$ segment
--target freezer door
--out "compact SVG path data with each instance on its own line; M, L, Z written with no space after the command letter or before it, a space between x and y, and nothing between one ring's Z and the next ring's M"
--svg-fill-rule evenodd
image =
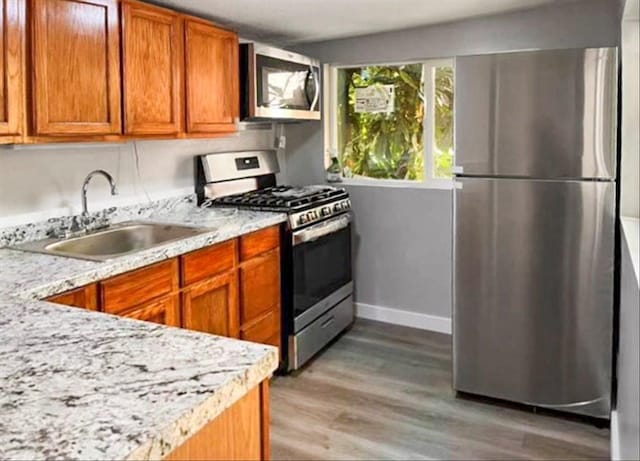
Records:
M456 163L464 175L525 177L534 178L615 178L617 71L617 53L615 48L521 52L492 55L460 57L456 59L455 107Z
M611 377L614 251L614 182L548 181L464 178L458 180L455 198L454 342L454 388L461 391L600 417L609 417Z

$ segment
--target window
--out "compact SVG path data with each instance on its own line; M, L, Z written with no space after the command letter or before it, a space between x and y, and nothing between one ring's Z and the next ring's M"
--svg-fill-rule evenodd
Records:
M325 88L327 115L325 119L327 137L325 141L328 154L336 153L339 158L343 177L357 179L374 179L419 182L424 182L451 177L453 162L453 132L454 72L452 60L434 60L423 63L414 63L395 65L373 65L354 67L329 67L324 69L328 84Z

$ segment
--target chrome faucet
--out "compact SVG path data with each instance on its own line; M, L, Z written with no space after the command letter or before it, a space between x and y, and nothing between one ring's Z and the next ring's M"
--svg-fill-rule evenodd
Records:
M107 172L103 170L94 170L88 174L83 183L82 188L81 198L82 202L82 216L84 217L88 216L87 199L87 190L90 182L92 178L96 175L101 175L105 177L109 182L112 196L118 194L116 184L112 176Z

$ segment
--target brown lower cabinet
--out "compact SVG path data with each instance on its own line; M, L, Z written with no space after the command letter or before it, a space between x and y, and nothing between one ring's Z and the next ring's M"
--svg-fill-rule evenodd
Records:
M200 282L186 288L182 294L182 302L183 328L235 338L239 337L237 282L238 278L236 271L232 270L221 275Z
M279 226L274 226L253 233L138 269L80 288L48 298L51 302L105 312L122 316L224 336L273 345L280 348L281 324Z
M47 300L51 302L68 306L83 308L90 310L98 310L98 284L91 284L48 298Z
M184 460L270 460L269 411L269 381L265 380L241 399L208 424L183 444L168 454L164 459L173 461Z

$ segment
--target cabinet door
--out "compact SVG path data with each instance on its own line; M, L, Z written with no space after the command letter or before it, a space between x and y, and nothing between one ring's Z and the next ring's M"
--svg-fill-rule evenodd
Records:
M280 280L280 257L279 250L277 249L255 258L244 263L240 269L241 283L240 291L241 295L241 323L243 326L256 320L269 310L280 307L280 295L281 291Z
M142 306L124 314L123 317L131 318L171 326L180 327L180 316L178 295L170 295Z
M23 110L22 83L21 46L22 42L20 17L18 7L18 0L0 0L0 136L13 136L21 134Z
M120 70L118 4L116 0L31 0L30 12L33 53L33 120L35 135L100 135L117 134L121 132L120 106Z
M182 119L182 92L181 75L183 66L182 45L182 19L178 14L172 11L133 1L123 1L122 6L122 28L124 115L124 130L126 134L176 134L181 131Z
M47 301L68 306L84 308L90 310L98 310L98 305L97 284L92 284L53 296L47 299Z
M237 281L237 271L231 271L223 275L195 284L183 291L182 311L183 327L194 330L235 338L239 337Z
M217 28L207 23L193 19L186 19L185 24L186 93L186 109L187 133L205 133L236 131L236 122L239 116L239 82L238 39L237 34Z

